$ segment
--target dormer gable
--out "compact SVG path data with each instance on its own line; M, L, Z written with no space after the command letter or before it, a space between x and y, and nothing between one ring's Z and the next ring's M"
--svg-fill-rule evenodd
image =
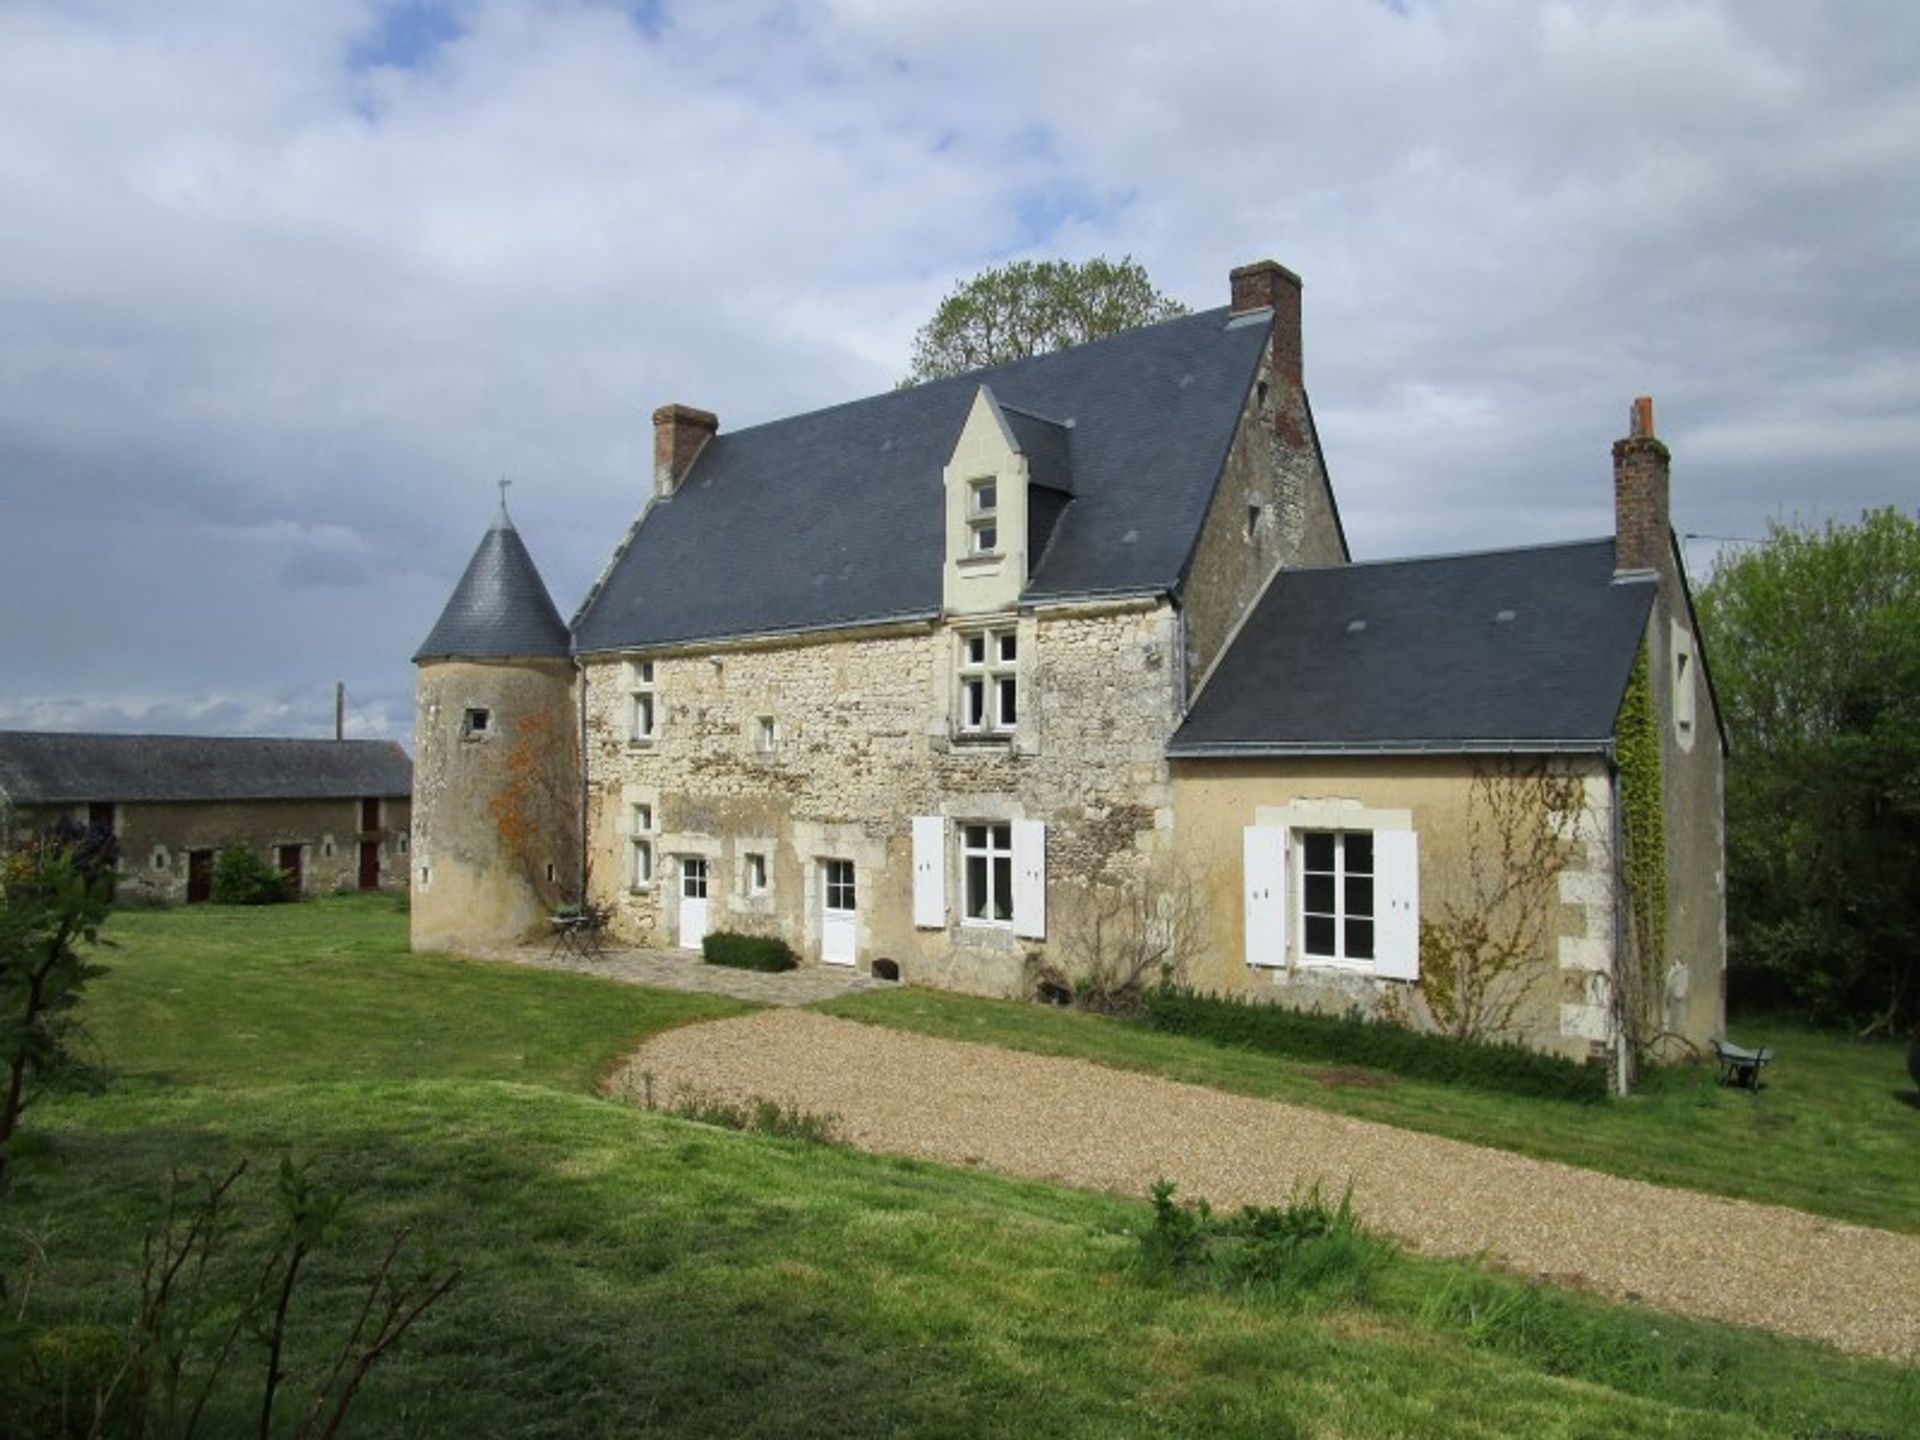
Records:
M999 404L990 386L979 386L943 474L946 515L943 608L947 614L970 615L1002 612L1015 606L1026 586L1032 566L1072 492L1068 425Z

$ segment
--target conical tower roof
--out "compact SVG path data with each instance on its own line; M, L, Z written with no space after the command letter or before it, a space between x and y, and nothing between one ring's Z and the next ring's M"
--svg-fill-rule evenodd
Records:
M460 658L483 659L562 657L570 654L570 633L556 608L530 554L513 525L504 504L480 544L432 631L413 658L415 662Z

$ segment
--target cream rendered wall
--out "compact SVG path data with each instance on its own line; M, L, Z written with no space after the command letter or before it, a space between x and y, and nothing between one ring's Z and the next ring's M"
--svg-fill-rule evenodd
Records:
M1176 761L1172 767L1174 828L1179 850L1204 877L1211 944L1186 977L1197 987L1335 1013L1356 1009L1371 1015L1408 998L1406 983L1299 963L1296 925L1289 924L1291 952L1289 967L1271 970L1247 965L1242 882L1242 834L1246 826L1276 823L1279 811L1298 806L1355 807L1361 811L1404 812L1419 838L1420 912L1429 918L1447 895L1461 896L1475 760L1467 757L1375 757ZM1564 763L1581 780L1582 810L1562 823L1574 842L1560 879L1547 942L1517 1022L1520 1038L1539 1048L1584 1058L1608 1037L1607 1006L1613 949L1611 788L1602 760ZM1289 896L1289 908L1297 917L1297 897Z

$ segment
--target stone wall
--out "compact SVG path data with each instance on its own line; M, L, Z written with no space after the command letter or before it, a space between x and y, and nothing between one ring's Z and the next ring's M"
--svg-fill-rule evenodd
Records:
M1347 559L1323 459L1306 412L1305 395L1271 384L1271 362L1263 362L1256 384L1252 387L1196 546L1183 594L1186 632L1186 663L1191 687L1196 687L1217 659L1236 626L1278 567L1341 565ZM1298 411L1298 423L1288 423L1288 410Z
M956 672L964 626L913 625L875 632L653 655L657 726L651 741L630 735L632 671L627 661L603 656L587 663L587 734L595 895L615 905L617 929L630 940L672 944L678 937L681 864L691 855L708 861L710 926L782 934L810 963L818 960L822 859L853 859L858 883L858 964L892 958L908 979L986 993L1021 990L1027 957L1071 924L1075 889L1095 875L1137 865L1172 823L1164 748L1175 718L1177 619L1164 603L1138 602L1025 613L1016 619L1021 697L1017 731L1008 739L976 740L957 735ZM1040 820L1047 824L1048 940L1022 942L1008 928L952 923L959 913L957 860L948 844L948 926L938 930L914 928L911 824L916 815L980 821ZM765 895L747 893L748 854L766 856L769 884ZM636 882L631 868L636 837L652 848L653 878ZM773 721L775 744L763 749L762 717ZM636 806L653 828L635 837Z
M576 673L570 660L509 662L440 661L419 666L415 737L411 943L415 949L470 948L507 943L544 931L553 908L579 891L579 778ZM467 709L488 711L486 732L476 735L465 724Z
M300 846L301 893L315 895L358 889L361 843L377 846L381 888L405 887L408 876L410 802L403 797L379 799L378 826L362 830L361 799L148 803L116 804L113 824L120 851L118 900L135 903L178 903L187 900L190 857L194 851L216 852L234 845L244 846L267 863L279 866L282 847ZM12 820L16 835L45 829L63 817L87 824L88 805L61 807L22 807Z

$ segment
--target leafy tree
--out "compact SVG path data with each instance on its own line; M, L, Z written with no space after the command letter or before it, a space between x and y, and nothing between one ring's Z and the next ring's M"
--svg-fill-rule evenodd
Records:
M913 384L1062 349L1125 330L1187 314L1186 306L1155 289L1144 268L1127 255L1116 262L1099 256L1077 264L1065 261L1018 261L987 270L954 288L915 337L911 368L903 384Z
M1814 530L1774 525L1765 544L1720 565L1699 601L1730 745L1727 793L1730 959L1738 999L1745 1005L1787 1005L1821 1022L1849 1022L1870 1033L1897 1030L1920 1015L1920 670L1920 523L1890 508L1865 515L1859 524Z

